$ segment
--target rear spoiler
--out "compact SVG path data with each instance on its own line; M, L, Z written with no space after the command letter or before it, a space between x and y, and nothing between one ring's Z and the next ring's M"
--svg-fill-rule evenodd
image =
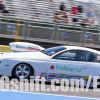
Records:
M38 45L32 43L22 42L11 42L13 43L9 43L9 46L10 50L14 51L15 52L32 52L45 50L46 49Z

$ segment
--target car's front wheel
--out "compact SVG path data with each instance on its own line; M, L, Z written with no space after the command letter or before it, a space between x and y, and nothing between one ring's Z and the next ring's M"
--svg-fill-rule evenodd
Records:
M15 78L19 79L20 77L24 78L28 78L29 80L30 76L33 76L33 70L31 66L27 64L22 63L24 64L19 64L16 66L15 67L13 71L13 74Z

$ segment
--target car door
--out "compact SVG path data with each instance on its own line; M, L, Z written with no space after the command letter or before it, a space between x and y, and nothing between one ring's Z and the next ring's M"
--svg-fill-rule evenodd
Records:
M92 52L91 51L89 57L88 62L90 62L90 64L89 75L94 76L100 76L100 54Z
M56 78L58 78L58 79L71 77L72 78L78 77L80 78L84 76L88 76L89 72L89 69L90 63L86 61L86 51L80 50L69 50L67 51L66 51L55 56L51 59L48 70L48 80Z

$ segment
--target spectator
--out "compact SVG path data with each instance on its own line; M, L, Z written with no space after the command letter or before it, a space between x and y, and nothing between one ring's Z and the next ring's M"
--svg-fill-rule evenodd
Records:
M0 1L0 12L4 12L2 11L6 8L5 7L2 1Z
M53 0L46 0L46 2L50 2L53 3L55 1Z
M58 9L54 16L54 20L55 18L54 22L59 23L59 21L61 18L60 13L62 12L59 10Z
M78 19L77 18L73 18L72 21L74 22L78 22Z
M78 14L78 8L76 7L72 7L72 14Z
M82 6L78 6L78 11L79 13L83 13L83 7Z
M94 24L95 20L95 15L93 10L89 10L91 11L87 13L87 17L88 21L90 24Z
M58 10L65 11L66 9L66 8L63 1L60 6L60 9Z
M88 21L87 19L83 19L82 21L83 22L79 24L84 27L85 26L87 25Z
M2 13L5 13L2 15L8 15L9 11L8 13L8 9L5 8Z
M69 23L70 19L70 14L68 10L64 12L64 17L63 15L64 21L65 24L67 20L67 23Z

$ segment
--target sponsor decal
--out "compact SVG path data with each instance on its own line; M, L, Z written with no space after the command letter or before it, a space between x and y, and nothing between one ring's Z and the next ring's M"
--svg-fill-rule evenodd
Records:
M50 69L54 69L54 68L53 64L51 67L50 65Z
M50 75L52 75L51 71L49 74Z
M56 75L49 75L49 77L56 77Z
M78 83L78 80L75 80L76 79L84 79L84 86L86 86L89 78L88 76L84 76L72 75L60 73L50 73L52 72L48 73L48 80L50 83L52 79L58 79L61 84L61 80L64 79L68 79L69 83L71 84L72 81L74 82L75 85L77 81ZM90 86L93 87L93 80L91 78L90 82ZM79 86L80 84L81 86L80 82L79 80ZM73 80L70 79L75 79Z
M40 76L42 77L46 77L44 78L47 79L47 73L43 72L42 71Z
M87 76L83 76L83 79L89 79L89 77Z
M63 74L59 73L59 76L67 76L67 74Z
M75 68L65 67L67 66L61 67L56 65L56 68L54 69L59 70L64 70L69 72L73 72L80 73L81 71L81 69Z
M27 46L16 45L16 48L24 49L31 50L35 50L39 51L40 49L36 46L27 45Z

